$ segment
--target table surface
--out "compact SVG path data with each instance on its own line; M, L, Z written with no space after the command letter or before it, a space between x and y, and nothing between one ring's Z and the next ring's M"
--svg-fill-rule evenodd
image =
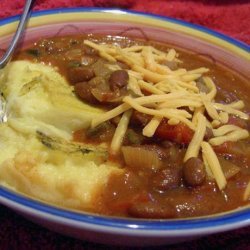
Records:
M82 250L80 249L89 250L124 250L133 249L130 247L118 247L99 244L92 242L82 241L58 234L33 223L25 219L21 216L10 210L0 205L0 250L14 250L16 249L21 250L44 249L69 249ZM169 246L147 247L142 249L148 250L161 250L165 249L182 250L205 249L246 250L250 249L250 226L248 227L239 229L223 233L208 236L189 242ZM143 248L136 248L139 249Z
M130 0L51 0L37 0L34 6L35 10L65 7L116 7L123 8L169 16L205 26L231 36L250 45L250 1L246 0L231 1L227 0L203 0L199 1L191 0L187 1L181 0L147 0L138 0L136 1ZM75 239L58 234L33 223L27 220L5 207L0 205L0 250L15 249L88 249L121 249L119 250L132 249L125 247L113 247ZM144 248L145 249L174 249L176 250L183 249L240 249L245 250L250 249L250 227L246 227L228 232L212 235L189 242L175 245L168 246ZM24 0L1 0L0 5L0 19L21 13L24 2Z

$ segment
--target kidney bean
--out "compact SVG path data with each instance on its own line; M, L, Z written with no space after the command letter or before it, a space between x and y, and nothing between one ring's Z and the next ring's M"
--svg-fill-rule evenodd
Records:
M76 84L74 83L89 81L91 79L95 76L94 70L88 67L73 67L69 69L68 74L69 79L72 84Z
M204 165L202 161L200 159L196 157L192 157L185 162L183 166L183 176L185 183L189 186L193 187L198 186L203 184L206 178L206 174Z
M146 126L149 121L150 121L151 117L150 115L145 114L138 111L134 110L131 117L131 121L133 125L142 127Z
M89 103L91 103L95 104L97 101L92 94L91 91L93 87L87 82L78 82L80 83L76 83L74 87L75 93L81 100L86 101Z
M204 138L207 142L209 140L214 136L213 133L212 129L208 127L206 127L206 129Z
M165 191L179 187L181 183L181 176L180 171L178 168L174 167L167 167L156 172L153 177L152 180L152 184L155 189L159 191Z
M163 205L151 202L142 202L140 203L136 203L129 207L128 210L128 214L131 216L139 218L149 218L153 219L172 218L176 217L176 212L174 207L168 204L165 204Z
M98 55L98 51L86 45L83 45L83 48L84 54L92 56L97 56Z
M113 72L112 72L109 78L110 89L113 91L117 89L120 89L126 86L128 82L129 76L126 70L117 70Z

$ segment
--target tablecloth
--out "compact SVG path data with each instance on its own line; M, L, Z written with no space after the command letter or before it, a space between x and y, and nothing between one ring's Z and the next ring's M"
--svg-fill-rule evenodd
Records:
M193 23L202 25L224 33L244 42L250 44L250 0L35 0L34 10L39 10L52 8L67 7L115 7L158 14L172 17L184 20ZM0 19L9 16L21 13L25 0L0 0Z
M205 26L228 35L248 44L250 44L250 1L246 0L174 0L109 0L36 0L33 9L38 10L65 7L116 7L157 14L168 16ZM32 223L5 207L0 205L0 249L22 250L37 249L98 249L121 250L132 249L127 247L113 247L85 241L78 240L65 236L56 233ZM246 227L240 229L201 238L190 242L167 246L144 248L147 249L172 249L176 250L185 249L234 249L245 250L250 249L250 227ZM0 19L22 13L21 12L24 4L24 0L0 0Z

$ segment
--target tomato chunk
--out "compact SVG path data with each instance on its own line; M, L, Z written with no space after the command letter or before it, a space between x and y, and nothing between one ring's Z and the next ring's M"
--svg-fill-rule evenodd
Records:
M158 127L155 133L155 136L159 138L172 141L178 143L183 144L181 143L186 144L190 143L194 133L188 126L183 123L180 122L179 124L175 125L169 125L167 120L165 119L163 119L163 120Z

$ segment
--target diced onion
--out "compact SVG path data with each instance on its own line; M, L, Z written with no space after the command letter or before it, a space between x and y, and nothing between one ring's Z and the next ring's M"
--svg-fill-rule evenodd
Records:
M239 174L240 168L231 162L227 160L226 160L222 157L220 157L218 158L221 165L221 167L225 177L227 180L231 178L237 174L238 172Z
M151 169L158 169L162 166L162 162L157 152L153 150L147 149L143 147L122 146L122 152L124 157L125 163L129 166L137 168L142 168L140 167Z

